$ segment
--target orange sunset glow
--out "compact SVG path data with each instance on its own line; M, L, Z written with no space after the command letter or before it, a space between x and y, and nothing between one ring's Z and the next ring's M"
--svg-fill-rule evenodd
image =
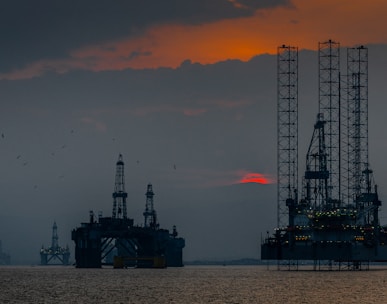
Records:
M82 69L94 71L167 67L176 68L186 59L203 64L209 64L230 59L237 59L246 61L257 55L266 53L274 54L278 45L285 44L297 45L302 49L316 49L319 41L330 39L338 41L344 46L350 46L358 44L381 43L387 43L387 38L384 32L387 24L384 14L387 10L387 2L383 0L363 1L357 0L347 1L319 0L315 1L305 0L295 0L287 7L280 7L257 11L254 16L234 19L224 19L219 21L197 25L167 24L160 24L148 28L140 35L116 41L110 41L73 50L68 58L48 60L43 59L6 74L0 74L0 79L12 79L29 78L43 74L47 70L63 73L75 69Z
M274 54L279 44L295 44L307 49L316 49L318 41L332 38L346 45L373 43L387 43L383 32L386 24L385 17L379 12L387 10L387 2L380 0L373 1L365 6L364 1L357 0L341 4L336 1L314 1L296 0L293 7L272 9L258 12L255 16L251 17L225 20L199 26L167 25L150 28L143 37L111 43L101 47L93 46L89 48L75 51L73 57L81 61L92 57L100 59L93 69L98 70L127 68L155 68L163 66L176 68L186 59L204 64L209 64L229 59L239 59L245 61L256 55L265 53ZM140 55L125 62L121 59L134 52ZM110 50L115 47L115 51Z
M335 1L312 1L297 0L293 8L281 8L260 12L252 17L221 21L199 26L167 25L150 28L141 38L118 41L99 47L94 46L89 48L75 51L72 56L80 61L95 56L100 59L93 68L97 70L129 68L155 68L163 66L176 68L186 59L205 64L231 59L248 60L255 55L265 53L274 54L278 45L283 43L290 44L298 44L301 48L316 49L318 41L331 38L347 45L371 43L386 43L379 37L384 37L383 33L386 22L382 12L387 10L387 2L380 0L373 1L365 7L363 1L351 1L351 5L337 5ZM139 54L136 58L128 59L125 63L122 59L134 52ZM330 6L336 9L331 11Z
M239 183L245 184L248 183L268 184L270 184L274 183L274 180L270 177L263 175L265 174L257 173L247 173L240 179Z

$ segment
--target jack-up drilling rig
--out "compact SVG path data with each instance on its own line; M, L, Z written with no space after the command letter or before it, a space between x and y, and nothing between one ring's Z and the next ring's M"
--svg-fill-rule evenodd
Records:
M77 268L99 268L103 265L112 265L116 268L131 267L152 268L179 267L183 266L183 260L182 251L185 246L185 239L177 237L176 227L174 225L172 233L165 229L160 229L156 217L156 212L153 207L153 195L152 184L148 184L146 196L146 208L144 213L145 221L145 226L135 226L133 220L127 217L126 199L128 194L125 192L124 165L122 156L120 153L116 166L116 171L115 186L113 194L113 208L112 217L103 217L100 215L96 221L93 211L90 211L90 219L88 223L82 223L80 227L72 231L72 239L75 243L75 256Z
M287 266L296 265L302 260L312 260L315 270L323 264L344 266L350 269L360 269L362 264L367 266L374 261L387 261L387 227L380 226L378 214L381 204L370 167L368 155L368 49L363 46L347 49L347 76L342 78L340 70L340 44L330 40L319 44L319 111L306 157L306 166L302 183L301 200L298 193L298 48L284 45L278 48L277 61L278 92L277 149L278 183L277 227L274 234L265 238L261 245L261 259L281 261Z

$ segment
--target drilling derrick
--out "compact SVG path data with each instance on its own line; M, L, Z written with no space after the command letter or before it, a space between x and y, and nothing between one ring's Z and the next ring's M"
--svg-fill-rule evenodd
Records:
M55 250L59 247L58 245L58 241L57 226L55 221L53 225L52 237L52 241L51 248L55 249Z
M149 183L147 186L146 199L146 207L144 213L143 212L144 218L144 227L152 228L153 229L158 228L157 217L156 212L154 209L153 199L154 193L152 189L152 184Z
M277 227L282 227L286 226L287 214L287 207L292 210L297 201L298 175L298 48L284 45L277 49L277 82L278 86L277 99L278 106L277 129L277 161L278 165L277 172Z
M127 213L126 202L127 194L125 191L124 168L123 156L120 153L119 156L118 160L116 164L116 169L115 184L114 193L112 194L113 200L113 207L112 218L121 218L126 219L127 217Z
M303 196L307 205L315 210L321 210L326 209L328 198L328 183L329 173L327 169L327 157L325 139L325 129L326 121L324 121L323 115L320 113L317 117L317 121L314 127L314 131L312 137L308 150L306 160L306 169L304 179L304 183L305 183Z

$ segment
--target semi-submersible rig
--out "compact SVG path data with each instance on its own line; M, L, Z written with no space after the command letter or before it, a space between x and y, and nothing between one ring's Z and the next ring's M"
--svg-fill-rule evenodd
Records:
M112 265L116 268L130 267L151 268L178 267L183 266L183 258L182 251L185 246L185 240L179 237L175 225L171 234L167 229L160 229L153 203L153 199L154 193L152 189L152 184L147 184L146 201L146 207L144 213L144 226L135 226L133 219L128 218L126 204L127 193L125 192L124 171L124 163L121 153L116 164L115 188L112 195L113 199L113 206L112 217L104 217L100 214L96 220L93 211L90 211L90 219L88 223L82 223L80 227L72 231L72 239L75 243L75 264L77 268L99 268L103 265Z
M261 244L261 260L277 260L279 265L297 265L301 261L313 261L314 269L323 265L340 265L349 269L358 269L370 262L387 262L387 226L380 225L378 213L381 203L369 163L368 146L368 48L361 46L347 49L346 56L347 75L341 75L340 66L340 44L330 40L319 44L318 52L319 80L319 110L306 157L306 166L302 181L302 189L300 198L298 188L298 47L284 46L278 47L277 60L278 115L277 119L277 172L278 176L277 227L272 235L268 234Z
M64 247L59 246L58 238L57 225L55 221L52 228L52 239L51 246L47 248L46 248L42 245L40 252L41 261L41 265L51 265L56 264L65 265L69 265L70 250L68 246Z

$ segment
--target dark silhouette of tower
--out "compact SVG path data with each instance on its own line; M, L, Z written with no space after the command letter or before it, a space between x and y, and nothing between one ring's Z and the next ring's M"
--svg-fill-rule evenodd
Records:
M57 226L55 221L53 225L52 239L52 243L51 247L54 249L56 249L60 246L58 246L58 241Z
M144 213L143 212L144 218L144 226L150 228L156 228L158 227L156 211L154 209L153 199L154 193L152 189L152 184L149 183L147 186L146 199L146 207Z
M322 114L323 119L325 122L324 128L325 136L325 150L327 154L326 160L326 167L329 175L326 181L326 195L321 203L323 208L326 205L338 205L341 198L341 188L342 184L341 179L341 149L342 151L341 142L342 135L341 124L342 110L343 106L340 101L341 97L340 74L340 43L329 40L318 44L319 48L318 56L319 68L318 72L319 78L319 110L318 114Z
M277 104L278 108L277 117L277 161L278 165L277 170L277 226L280 227L286 226L286 222L288 214L288 209L291 210L298 200L298 47L282 45L278 47L277 62Z
M121 218L125 219L127 218L127 214L126 203L127 194L125 191L124 167L124 164L122 154L119 154L119 157L116 166L115 186L114 191L112 195L113 199L113 207L112 218Z

